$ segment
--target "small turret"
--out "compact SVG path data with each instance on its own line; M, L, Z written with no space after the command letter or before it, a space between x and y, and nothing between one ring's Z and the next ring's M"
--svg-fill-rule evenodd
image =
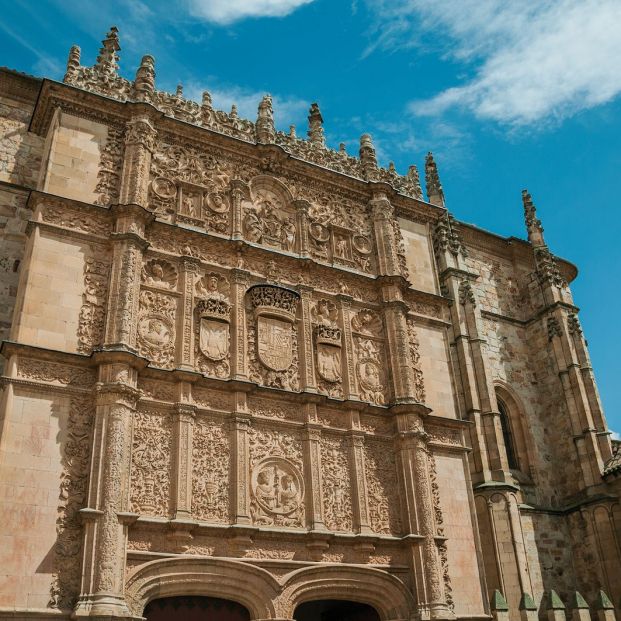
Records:
M150 102L155 89L155 79L154 58L149 55L144 55L136 74L134 85L134 96L136 101Z
M63 81L69 83L76 77L80 63L80 59L81 51L79 46L73 45L70 50L67 62L66 71Z
M256 124L256 142L266 144L275 142L275 130L271 95L266 94L262 99L258 107L258 114Z
M525 221L528 235L528 239L534 247L546 245L545 244L543 233L544 231L541 221L537 218L536 209L531 196L527 189L522 190L522 197Z
M314 146L321 147L325 147L325 139L323 125L323 119L317 103L312 103L309 112L308 121L309 125L308 134L310 141Z
M119 43L118 30L116 26L112 26L103 41L96 62L95 67L100 73L108 75L116 75L118 71L119 52L121 48Z
M418 169L416 165L410 165L406 176L409 182L412 186L414 195L418 198L422 198L422 190L420 181L420 177Z
M428 152L425 161L425 172L426 190L429 203L443 207L445 206L445 202L443 190L440 180L436 164L432 153Z
M372 138L370 134L363 134L360 139L360 146L359 155L361 163L367 179L371 179L374 178L377 168L377 163L376 152L372 142Z

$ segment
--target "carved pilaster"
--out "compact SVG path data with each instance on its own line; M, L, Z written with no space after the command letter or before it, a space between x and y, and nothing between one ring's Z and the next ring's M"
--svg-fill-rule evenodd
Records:
M150 119L144 115L128 122L126 130L125 143L125 153L122 176L120 198L121 204L135 204L146 208L148 204L148 192L149 174L151 162L151 156L154 149L157 133Z
M182 266L183 267L182 278L183 295L182 302L182 311L180 319L180 325L178 330L177 357L177 364L179 368L186 370L194 370L194 364L193 329L194 307L194 294L195 278L198 271L199 264L196 260L189 257L183 257Z
M173 466L174 470L173 481L173 514L176 519L191 519L192 497L192 459L193 437L193 426L195 414L195 406L185 403L177 403L174 418L174 443Z
M293 203L296 209L297 229L299 233L299 243L298 250L301 257L310 257L309 238L308 234L309 224L309 212L310 204L304 200L298 200Z
M234 437L233 442L234 455L233 466L232 505L234 514L233 519L236 524L251 524L249 489L250 491L249 474L249 441L250 419L246 416L242 414L236 414L232 424Z
M354 529L358 532L364 534L369 534L372 532L370 520L368 492L365 471L364 446L364 435L353 431L350 434L350 440L351 462L353 470L351 474L352 488L352 500Z
M232 235L233 239L243 239L243 228L242 199L247 190L246 184L242 181L238 179L233 179L230 184L231 188L232 208Z
M302 337L300 340L300 366L302 387L308 391L316 392L316 384L314 364L312 322L311 313L312 289L301 285L299 289L301 297L301 320L300 333Z
M355 374L354 346L351 325L351 316L352 298L348 296L338 295L339 303L340 322L343 327L343 352L345 359L344 388L345 398L350 399L357 399L358 397Z
M75 612L79 616L87 611L92 615L130 616L124 600L125 549L128 523L136 517L128 513L129 499L129 479L131 456L132 419L139 393L134 387L121 382L129 380L133 385L136 374L124 365L109 364L100 369L100 378L105 381L98 386L96 401L96 437L101 443L99 450L94 451L89 495L90 513L88 517L94 528L87 528L85 543L92 545L92 552L86 550L85 557L93 562L91 567L85 567L85 589L80 598Z
M430 477L429 450L427 446L427 437L420 417L417 413L397 414L397 423L399 432L396 442L396 449L403 487L401 493L405 524L409 534L418 536L418 541L412 545L412 570L416 578L416 593L421 616L427 615L433 619L443 619L454 618L446 602L443 571L436 540L438 534L435 519L435 512Z
M307 482L307 498L306 496L308 526L313 530L325 530L322 499L323 497L322 486L321 463L321 430L320 426L307 423L304 443L305 455L305 478ZM307 407L315 407L313 403Z
M410 342L407 319L407 307L402 301L393 301L386 304L384 311L385 323L390 354L392 372L394 403L401 403L418 401L417 396L419 392L415 384L413 362L410 353Z
M397 241L395 238L393 224L394 214L394 210L385 194L378 192L370 202L372 209L376 244L378 260L378 272L382 275L400 275Z
M245 296L249 280L249 273L243 270L235 269L232 271L231 282L232 322L231 331L231 375L233 379L245 379L248 377L247 366L247 342L245 308Z
M106 329L104 344L104 349L125 349L135 352L138 319L140 276L143 260L143 253L147 246L146 242L132 233L115 233L113 239L113 257L107 311Z

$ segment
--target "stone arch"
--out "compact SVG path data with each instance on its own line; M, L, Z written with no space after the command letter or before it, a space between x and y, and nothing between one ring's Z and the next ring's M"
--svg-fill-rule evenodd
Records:
M128 578L126 584L126 599L133 613L139 617L148 603L155 599L173 596L185 596L198 595L216 597L233 601L245 606L253 619L275 618L274 602L280 590L278 581L267 571L251 564L231 560L215 558L169 558L149 562L136 568Z
M502 402L505 406L511 427L514 445L519 467L519 471L531 478L534 450L533 441L528 431L528 424L526 424L524 408L520 399L512 388L504 382L496 381L494 384L497 400Z
M290 205L294 200L290 190L285 184L276 178L269 175L257 175L250 180L250 188L253 195L258 191L262 189L268 190L276 195L282 202L284 207Z
M416 603L413 596L402 581L387 572L375 568L340 565L305 567L283 577L283 586L277 607L283 617L292 619L295 610L298 605L308 601L332 599L337 600L347 600L367 604L374 607L383 621L398 619L409 619L416 611Z

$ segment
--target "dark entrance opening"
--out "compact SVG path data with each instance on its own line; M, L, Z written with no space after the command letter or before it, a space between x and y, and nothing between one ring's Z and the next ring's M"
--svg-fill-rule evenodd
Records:
M294 615L295 621L381 621L377 612L372 606L361 603L343 600L319 600L302 603L296 609Z
M228 600L209 597L194 596L190 597L171 597L153 600L146 607L143 614L147 621L250 621L250 616L248 610L238 603Z

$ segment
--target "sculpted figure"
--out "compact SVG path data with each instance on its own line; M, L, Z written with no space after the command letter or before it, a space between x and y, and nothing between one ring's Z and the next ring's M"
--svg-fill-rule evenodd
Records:
M219 277L215 274L210 274L199 280L196 286L197 292L201 296L212 299L224 300L225 296L219 291Z
M246 216L245 221L246 237L251 241L257 243L261 240L263 233L262 226L261 222L256 214L251 210Z
M283 246L284 250L289 251L293 251L295 247L296 228L294 223L291 219L287 219L283 226Z
M270 508L274 508L276 501L276 495L274 487L270 478L270 474L269 470L263 470L257 474L257 484L255 494L259 503Z
M297 506L297 490L294 482L291 476L284 474L281 479L281 487L279 503L280 507L285 511L294 510Z

